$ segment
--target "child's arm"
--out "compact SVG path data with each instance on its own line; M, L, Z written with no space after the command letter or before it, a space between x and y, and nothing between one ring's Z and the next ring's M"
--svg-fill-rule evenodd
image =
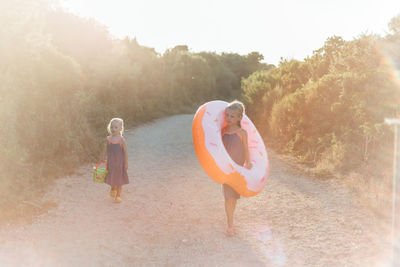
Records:
M248 136L246 130L242 130L242 137L243 143L245 154L245 165L244 165L247 169L251 169L252 168L252 164L251 164L249 156L248 141Z
M123 149L124 153L125 165L125 170L129 169L128 168L128 156L126 143L124 138L122 138L122 142L121 142Z

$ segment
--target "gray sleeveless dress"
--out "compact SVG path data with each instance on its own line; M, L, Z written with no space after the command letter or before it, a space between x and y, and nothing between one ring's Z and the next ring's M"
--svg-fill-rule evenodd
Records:
M223 130L222 140L226 150L232 159L235 163L241 166L243 166L245 162L245 153L243 145L242 140L238 133L241 129L238 129L238 130L232 133L227 133ZM223 190L225 199L230 198L239 199L240 195L231 187L229 185L223 184Z
M129 184L129 180L127 172L125 168L125 157L123 149L121 142L122 142L122 136L118 142L113 143L111 137L107 137L108 142L107 153L107 161L108 173L104 182L112 186L121 186L125 184Z

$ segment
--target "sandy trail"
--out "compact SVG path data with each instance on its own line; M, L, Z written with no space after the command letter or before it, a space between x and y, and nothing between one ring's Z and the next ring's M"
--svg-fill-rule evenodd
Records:
M142 126L126 133L129 155L129 175L132 183L123 188L122 204L115 204L108 195L108 186L92 183L92 165L81 166L80 174L59 179L49 189L43 198L57 203L58 207L37 217L32 223L24 225L9 225L0 230L0 266L342 266L383 266L388 256L388 236L372 213L361 207L346 189L330 181L307 178L295 171L281 159L270 153L272 173L265 189L257 196L239 201L236 214L237 235L229 238L224 235L225 223L224 204L220 186L207 177L198 162L194 153L191 135L192 115L176 115Z

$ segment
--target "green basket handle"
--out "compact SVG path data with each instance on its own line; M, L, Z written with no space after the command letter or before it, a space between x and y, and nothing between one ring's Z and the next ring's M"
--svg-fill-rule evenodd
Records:
M107 170L108 170L107 162L104 160L99 160L98 163L97 163L95 168L97 169L101 162L104 162Z

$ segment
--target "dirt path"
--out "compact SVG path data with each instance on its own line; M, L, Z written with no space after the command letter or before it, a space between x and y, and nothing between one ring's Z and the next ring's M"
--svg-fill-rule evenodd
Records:
M270 154L272 172L266 188L257 196L239 201L236 214L237 235L230 238L224 236L225 220L223 201L220 187L205 175L195 156L191 136L191 125L192 115L179 115L159 120L126 133L130 159L129 172L131 184L123 188L123 203L115 205L108 195L108 188L104 185L92 183L92 166L83 166L80 170L80 175L65 177L57 181L42 198L58 203L58 207L36 218L33 223L26 225L10 225L0 230L0 266L310 266L383 266L388 256L388 235L372 214L358 205L347 190L331 182L303 177L274 155Z

